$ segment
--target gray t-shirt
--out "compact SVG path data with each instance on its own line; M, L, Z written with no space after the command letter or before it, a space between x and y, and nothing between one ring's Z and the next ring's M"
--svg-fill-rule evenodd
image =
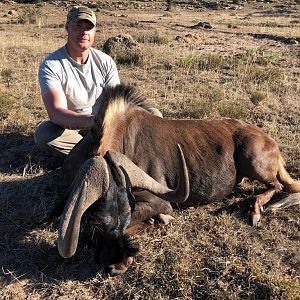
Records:
M87 62L84 64L78 64L70 57L65 46L46 57L39 69L39 79L41 91L42 93L51 88L53 88L61 92L61 96L66 99L69 110L84 114L96 113L98 109L98 106L96 102L105 86L114 86L120 83L120 81L116 65L112 58L106 54L94 48L90 48L90 53Z

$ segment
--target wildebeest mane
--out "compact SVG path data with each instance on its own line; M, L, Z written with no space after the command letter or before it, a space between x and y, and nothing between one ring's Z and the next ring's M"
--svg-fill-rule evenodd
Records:
M123 84L120 84L114 87L105 87L99 99L99 107L98 112L95 118L95 126L91 130L93 137L93 141L100 141L104 131L105 123L107 123L118 113L124 113L130 107L134 107L138 108L143 109L150 112L150 108L145 102L145 97L132 86L127 85Z
M98 112L96 118L96 123L100 126L99 122L103 122L106 115L112 105L116 104L121 111L121 109L125 110L130 104L140 107L150 112L149 107L145 102L145 97L132 86L129 86L124 84L120 84L114 87L105 87L103 91L99 100L100 104Z

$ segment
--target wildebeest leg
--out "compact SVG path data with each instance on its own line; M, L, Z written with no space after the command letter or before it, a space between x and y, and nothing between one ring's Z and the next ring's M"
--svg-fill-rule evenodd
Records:
M127 257L122 263L109 265L107 268L108 273L112 276L116 276L125 273L129 267L133 262L133 257Z
M252 226L258 226L261 216L261 212L263 212L263 206L270 201L273 196L279 192L282 188L281 184L278 181L278 184L276 183L275 187L272 188L263 193L256 196L255 199L252 209L250 217L250 221Z
M158 217L163 221L163 218L168 224L167 219L164 215L168 215L172 213L173 210L170 202L161 199L146 191L141 191L143 192L138 192L134 193L135 201L135 206L134 210L132 214L131 221L130 225L133 225L142 221L146 221L151 218Z
M132 213L131 221L126 231L129 235L133 235L138 233L148 228L154 228L155 226L154 222L151 222L151 219L156 217L165 224L168 224L174 218L170 215L173 210L170 203L155 196L146 191L140 192L134 192L135 202L135 207Z
M150 232L154 231L157 226L154 219L152 218L142 221L134 221L136 222L132 225L129 225L127 229L126 230L126 234L130 235L128 236L133 236L142 232L145 230L149 230L147 231ZM158 214L157 217L160 222L165 225L167 225L171 223L173 219L175 218L168 214Z
M159 214L158 217L161 222L165 225L167 225L171 223L174 219L175 218L170 215L166 214Z
M251 222L253 226L257 226L259 222L263 205L267 203L272 197L282 189L282 185L277 178L281 158L279 149L277 143L270 137L261 130L253 126L247 126L237 133L235 137L236 146L235 157L235 162L236 162L238 178L246 177L253 180L257 180L267 185L270 189L263 193L256 196L251 212Z

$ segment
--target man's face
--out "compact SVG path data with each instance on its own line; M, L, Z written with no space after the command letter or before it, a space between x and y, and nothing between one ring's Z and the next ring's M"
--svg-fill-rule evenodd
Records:
M66 28L68 35L68 43L72 45L74 47L82 50L86 50L90 48L93 44L96 30L95 26L90 22L86 20L81 20L77 22L72 21L67 24Z

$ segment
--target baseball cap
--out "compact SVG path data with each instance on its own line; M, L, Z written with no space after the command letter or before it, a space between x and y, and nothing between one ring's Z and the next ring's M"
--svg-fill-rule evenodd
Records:
M87 20L91 22L95 27L96 23L96 18L95 14L92 9L89 8L84 6L75 6L73 7L72 7L67 16L67 23L71 22L69 21L77 22L81 20Z

